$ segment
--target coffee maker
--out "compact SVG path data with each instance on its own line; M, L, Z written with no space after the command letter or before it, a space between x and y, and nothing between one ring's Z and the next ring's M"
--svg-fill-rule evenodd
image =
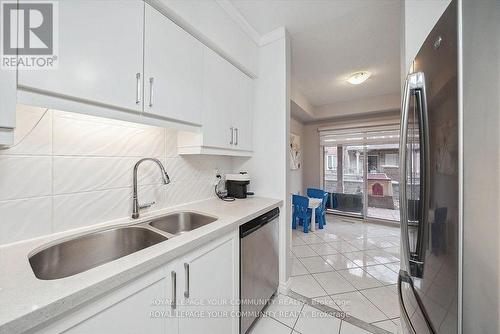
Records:
M239 199L248 198L246 197L255 194L252 192L248 191L248 186L250 183L250 175L246 172L242 172L234 174L226 174L225 179L226 177L226 182L227 196Z

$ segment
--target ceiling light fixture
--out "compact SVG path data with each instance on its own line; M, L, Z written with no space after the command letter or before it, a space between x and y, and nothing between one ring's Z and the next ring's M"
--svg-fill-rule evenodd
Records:
M368 79L371 75L371 73L367 71L360 71L358 72L353 73L347 78L347 82L354 85L358 85L362 83Z

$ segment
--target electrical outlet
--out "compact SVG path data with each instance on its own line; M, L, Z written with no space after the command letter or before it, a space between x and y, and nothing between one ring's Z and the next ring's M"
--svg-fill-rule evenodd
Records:
M215 168L214 171L214 185L218 185L218 184L222 177L221 173L219 168Z

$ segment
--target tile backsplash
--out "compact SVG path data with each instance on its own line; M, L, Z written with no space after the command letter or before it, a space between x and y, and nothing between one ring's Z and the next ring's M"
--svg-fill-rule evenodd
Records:
M17 112L17 123L14 146L0 150L0 245L26 239L131 216L132 172L134 164L142 157L156 157L163 162L172 182L168 185L162 185L159 169L153 163L145 162L139 168L139 203L156 201L150 211L213 197L214 193L213 185L216 168L228 173L232 168L231 157L211 156L177 156L176 130L143 125L60 111L19 105Z

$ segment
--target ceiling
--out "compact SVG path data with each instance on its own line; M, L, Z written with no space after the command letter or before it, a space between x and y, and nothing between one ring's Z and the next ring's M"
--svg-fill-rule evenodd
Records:
M285 26L291 37L291 62L293 90L297 90L306 97L310 104L315 107L387 94L398 93L400 89L400 25L401 5L399 0L243 0L232 0L233 5L253 28L262 36L281 26ZM354 86L344 81L351 72L366 70L372 72L372 77L362 84Z

